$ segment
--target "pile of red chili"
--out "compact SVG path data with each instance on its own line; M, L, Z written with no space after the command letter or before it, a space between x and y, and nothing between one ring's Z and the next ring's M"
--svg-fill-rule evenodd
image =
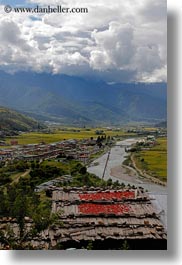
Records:
M102 213L109 214L119 214L128 213L128 212L130 209L129 205L119 204L113 204L109 205L105 204L101 204L87 203L83 203L78 206L79 212L83 213L84 214L98 214Z
M103 192L91 193L79 194L80 199L83 200L93 200L91 201L100 200L107 200L116 199L120 199L124 198L129 199L135 198L135 192L133 191L113 191L111 192Z

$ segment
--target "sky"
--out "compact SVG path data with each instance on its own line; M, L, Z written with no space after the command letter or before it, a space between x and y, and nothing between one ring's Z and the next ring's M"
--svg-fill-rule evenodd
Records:
M25 1L21 0L0 0L0 69L9 72L23 71L45 72L55 74L63 74L92 77L102 79L108 82L157 82L166 81L167 77L167 19L166 0L66 0L29 0ZM70 14L51 13L53 14L17 13L13 12L5 13L3 6L7 4L16 7L35 7L38 5L46 8L49 4L52 8L59 4L63 7L81 7L88 8L88 13Z

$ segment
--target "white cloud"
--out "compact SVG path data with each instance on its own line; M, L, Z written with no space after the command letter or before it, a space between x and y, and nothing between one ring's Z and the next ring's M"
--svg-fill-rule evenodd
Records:
M79 0L59 1L55 0L51 5L49 0L28 0L34 5L40 4L43 6L50 5L54 6L61 5L64 7L86 7L90 11L86 14L45 14L13 13L5 14L2 7L0 10L0 67L12 71L28 69L36 71L47 71L55 73L75 74L82 75L87 74L101 76L106 79L109 75L111 81L120 81L124 80L124 72L127 80L137 81L166 80L166 13L166 0L127 0L123 1L119 0L87 0L83 1Z
M2 19L0 23L0 35L1 45L6 46L4 47L9 46L19 47L23 50L27 50L30 48L29 46L26 42L21 33L19 26L14 22L8 19Z
M140 73L140 80L143 82L166 82L166 77L167 69L166 64L164 67L157 69L157 67L154 71L149 73L150 72L144 72Z
M94 62L92 54L94 52L91 52L91 62L93 67L98 65L98 56L103 59L101 61L110 68L113 67L117 69L126 69L131 62L134 53L135 47L134 49L133 38L133 30L130 24L123 24L116 22L111 22L109 25L109 29L101 32L96 31L96 30L92 33L92 37L95 41L97 46L96 45L97 50L94 50L95 58L95 64ZM98 67L95 67L95 69L99 69L99 65Z

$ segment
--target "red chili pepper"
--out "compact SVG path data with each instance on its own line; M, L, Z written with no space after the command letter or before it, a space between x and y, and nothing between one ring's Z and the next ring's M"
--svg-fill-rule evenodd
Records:
M129 199L131 198L135 198L135 192L133 191L117 191L113 192L101 192L93 193L79 194L80 199L83 200L103 200L120 199L125 198Z
M83 203L85 204L81 204L78 206L79 212L86 214L97 214L104 213L108 214L110 213L119 214L128 213L130 209L130 207L131 206L122 204L106 205L101 204L87 203Z

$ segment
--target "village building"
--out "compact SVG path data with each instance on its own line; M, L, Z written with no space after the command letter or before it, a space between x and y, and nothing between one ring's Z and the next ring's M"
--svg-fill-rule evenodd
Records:
M18 160L25 160L29 161L34 160L48 159L55 158L59 156L75 159L85 163L87 163L91 155L97 153L99 148L94 140L91 142L95 144L90 145L90 139L77 141L79 140L67 140L54 143L50 144L29 144L21 146L15 145L18 142L13 142L14 145L8 151L9 156L3 153L7 153L7 149L6 148L2 149L2 156L0 153L0 160L15 159Z
M47 196L51 197L52 203L52 213L58 214L59 218L53 225L43 231L34 239L29 242L35 249L59 249L59 245L63 249L74 248L78 249L87 247L88 243L91 241L94 249L119 249L123 247L123 242L127 242L131 249L167 249L167 235L163 225L147 194L141 189L111 189L96 187L87 188L83 187L61 188L52 186L46 192Z
M18 140L11 140L10 143L10 145L18 145Z

